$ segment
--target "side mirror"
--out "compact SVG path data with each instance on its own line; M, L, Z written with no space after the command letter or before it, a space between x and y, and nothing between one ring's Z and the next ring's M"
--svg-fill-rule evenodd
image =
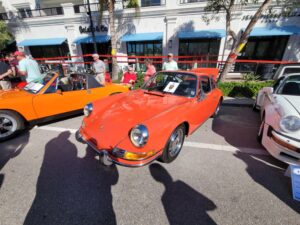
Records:
M263 92L268 94L272 94L274 90L273 87L264 87L263 90Z
M58 94L62 95L62 91L59 89L57 89L56 92L56 94Z

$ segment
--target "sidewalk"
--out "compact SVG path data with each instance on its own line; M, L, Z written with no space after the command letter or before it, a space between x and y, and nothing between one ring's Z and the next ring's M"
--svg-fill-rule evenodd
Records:
M223 99L222 105L229 106L246 107L252 107L255 100L254 99L246 98L236 98L224 96L224 101Z

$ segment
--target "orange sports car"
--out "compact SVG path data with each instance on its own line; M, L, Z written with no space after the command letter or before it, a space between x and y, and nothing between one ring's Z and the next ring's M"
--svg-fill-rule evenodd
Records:
M111 84L107 84L105 87L99 84L92 75L82 74L72 74L67 77L60 77L56 74L51 73L45 76L42 84L36 83L29 83L22 89L15 89L7 91L0 91L0 141L6 140L14 135L28 124L35 124L38 122L44 122L60 116L66 116L75 113L82 112L82 108L88 103L104 97L118 93L126 92L130 89L126 86Z
M185 137L191 134L203 123L210 117L218 114L219 108L223 98L221 91L217 88L215 79L217 72L213 69L197 69L193 71L165 71L159 72L145 83L141 89L99 100L85 106L84 111L85 116L81 126L76 135L78 141L85 142L102 156L101 158L104 164L109 165L112 163L133 167L142 166L149 163L155 159L159 159L166 163L172 162L180 153Z

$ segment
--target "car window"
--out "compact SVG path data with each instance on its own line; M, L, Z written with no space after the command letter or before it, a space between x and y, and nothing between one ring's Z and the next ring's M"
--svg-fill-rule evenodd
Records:
M297 76L291 76L284 80L284 82L282 85L281 84L277 93L279 94L286 95L291 95L300 96L300 75L295 75Z
M175 72L159 72L145 83L142 88L143 89L148 91L152 91L161 92L166 94L170 94L179 96L190 97L195 97L196 93L197 82L197 78L195 75L191 74Z
M215 89L216 87L216 81L215 80L210 78L211 84L211 90Z
M206 77L204 76L200 78L201 85L202 89L204 92L205 93L209 93L211 90L210 80L209 77Z
M289 67L291 68L288 67L284 69L283 74L283 75L295 73L300 73L300 67Z
M97 81L93 75L86 75L87 87L89 89L103 87L103 85L102 85Z

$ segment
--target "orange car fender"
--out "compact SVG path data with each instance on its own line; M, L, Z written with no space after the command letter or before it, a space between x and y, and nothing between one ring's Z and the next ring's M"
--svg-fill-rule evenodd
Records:
M156 152L163 150L171 134L180 124L187 124L189 127L189 122L184 119L185 115L183 112L184 105L169 113L164 114L161 116L156 117L142 123L148 128L149 133L149 137L148 142L144 147L140 148L135 147L132 143L130 139L130 130L128 131L128 135L123 140L117 147L128 151L135 152L144 152L152 150ZM170 115L176 114L181 115L170 120Z
M32 101L32 96L27 96L22 98L18 98L6 100L5 99L2 103L1 101L0 108L2 110L10 110L15 112L21 115L26 121L30 121L36 119L37 116L33 108Z

